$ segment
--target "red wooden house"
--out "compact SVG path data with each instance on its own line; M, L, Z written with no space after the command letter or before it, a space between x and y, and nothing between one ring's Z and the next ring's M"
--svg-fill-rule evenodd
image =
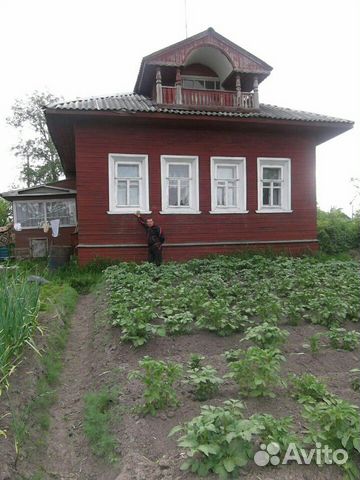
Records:
M98 257L138 260L146 259L145 235L133 214L139 209L145 217L149 215L162 226L166 236L164 259L186 259L214 253L226 253L248 248L269 248L285 250L294 253L317 249L315 167L315 146L351 128L352 122L322 115L262 104L259 100L259 86L273 69L266 63L210 29L145 57L142 61L133 93L65 102L47 107L45 113L51 135L61 158L66 176L76 183L78 236L77 253L82 264Z

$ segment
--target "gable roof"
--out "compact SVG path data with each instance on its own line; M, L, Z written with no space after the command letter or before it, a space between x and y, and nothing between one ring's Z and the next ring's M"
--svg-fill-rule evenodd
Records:
M59 111L98 112L128 112L163 113L186 116L205 116L266 119L326 123L332 123L348 125L350 129L353 124L352 121L325 115L275 106L266 104L260 104L259 110L253 111L231 111L191 109L160 106L154 101L147 97L137 94L120 94L118 95L93 97L58 103L48 106L49 110Z
M203 48L211 47L216 49L224 55L231 64L232 71L237 72L252 73L257 75L259 83L263 80L270 74L272 67L262 60L221 35L211 27L206 30L148 55L143 58L141 63L139 72L134 89L134 93L147 93L149 77L154 76L155 66L162 66L181 67L185 66L187 60L193 51Z
M31 198L46 197L67 196L71 196L76 195L76 190L69 188L59 187L49 184L45 184L39 185L33 187L29 187L24 189L17 189L6 192L1 193L0 195L4 198L11 201L16 200L20 200L22 199L27 200Z

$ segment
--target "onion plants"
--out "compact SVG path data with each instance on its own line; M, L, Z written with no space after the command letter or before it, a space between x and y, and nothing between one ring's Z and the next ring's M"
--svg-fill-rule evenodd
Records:
M0 273L0 396L3 386L7 387L9 377L14 370L20 359L23 348L27 344L36 350L32 340L33 333L37 326L37 318L39 307L39 292L40 288L38 284L29 282L19 273L3 269Z

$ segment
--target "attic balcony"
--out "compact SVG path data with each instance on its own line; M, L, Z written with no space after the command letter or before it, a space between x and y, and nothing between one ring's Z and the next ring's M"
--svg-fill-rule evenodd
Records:
M253 110L259 108L257 92L245 92L222 90L213 90L186 88L179 86L161 86L161 93L158 91L157 103L168 106L211 109L212 108L230 110L239 109Z

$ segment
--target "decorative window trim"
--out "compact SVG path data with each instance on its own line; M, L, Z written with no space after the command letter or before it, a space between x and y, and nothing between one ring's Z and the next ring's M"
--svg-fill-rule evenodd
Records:
M259 213L292 213L291 204L291 158L261 157L257 157L257 178L258 200L258 209L254 212ZM263 193L262 180L262 169L265 167L270 167L281 168L283 185L281 189L281 206L267 206L262 204Z
M51 199L43 199L45 200L40 199L36 200L37 199L27 200L15 200L13 203L13 211L14 223L21 223L22 230L31 229L35 229L42 228L42 223L52 221L47 219L47 213L46 204L56 202L68 202L66 203L73 202L74 204L74 223L66 224L60 224L60 227L73 227L77 225L76 198L60 198L58 199L54 198ZM30 203L37 203L42 204L43 212L44 216L43 220L40 220L36 226L25 226L20 222L18 221L16 208L18 204L28 204Z
M199 207L199 156L169 155L161 155L161 186L162 210L158 213L163 214L200 214ZM189 195L190 199L189 206L168 206L168 165L172 163L181 163L190 165L190 186Z
M246 165L246 157L211 156L210 159L211 192L211 207L210 214L245 214L249 212L246 208L247 192ZM236 166L238 175L236 180L238 184L237 189L237 202L236 206L217 206L217 189L215 184L216 180L216 169L217 165L227 165Z
M130 154L110 153L108 157L109 192L109 207L108 214L133 214L139 211L143 214L151 213L149 210L149 185L148 162L148 154ZM127 164L131 163L140 165L140 179L139 198L140 196L139 206L121 206L117 205L117 180L115 175L116 169L116 165L120 163Z

